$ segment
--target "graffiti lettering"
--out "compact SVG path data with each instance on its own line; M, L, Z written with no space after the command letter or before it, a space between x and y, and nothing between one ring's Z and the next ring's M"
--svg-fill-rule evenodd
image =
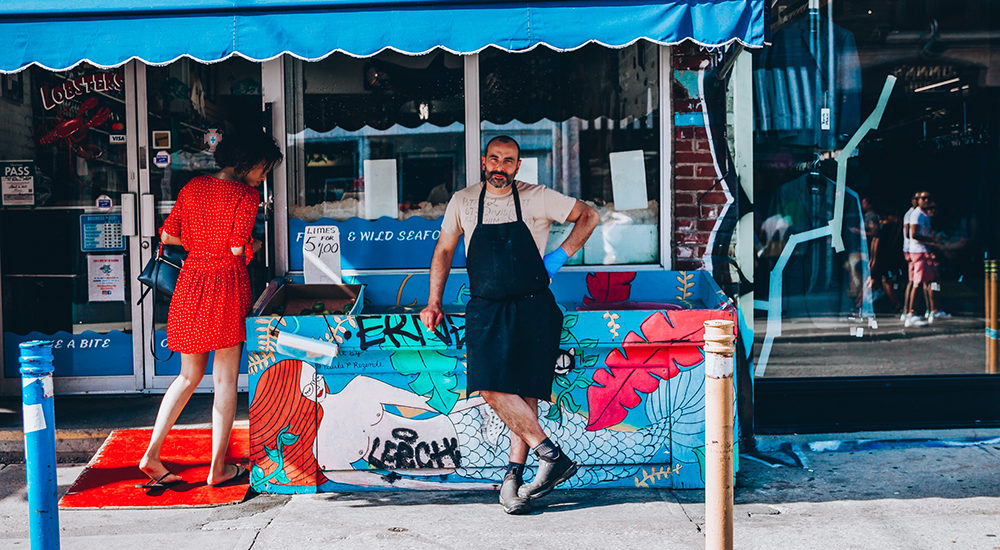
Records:
M358 335L360 340L359 345L362 351L372 347L381 345L388 340L393 347L422 346L427 345L427 340L424 335L424 328L417 313L405 315L390 315L375 317L358 316ZM443 323L433 330L435 337L449 347L460 348L464 347L464 324L456 323L456 319L464 319L460 317L454 318L446 315Z
M414 430L406 428L396 428L391 432L395 440L382 443L379 438L375 438L372 448L367 458L368 463L381 469L448 468L458 468L461 464L461 454L458 448L458 440L454 437L442 439L440 443L436 441L419 441L419 436Z
M360 339L359 345L362 350L366 350L371 347L381 345L385 340L384 334L377 338L371 339L372 333L376 333L382 331L384 327L382 316L370 318L362 316L357 318L358 324L358 335Z
M388 338L394 346L400 347L402 344L400 340L397 340L397 335L405 343L407 342L422 345L427 344L420 328L419 315L409 315L407 316L398 316L399 322L394 326L390 326L390 319L397 317L395 316L385 316L384 336ZM416 332L408 332L403 330L408 323L412 324Z

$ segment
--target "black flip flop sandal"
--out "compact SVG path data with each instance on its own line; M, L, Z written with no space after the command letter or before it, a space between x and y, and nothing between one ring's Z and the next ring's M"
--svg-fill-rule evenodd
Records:
M249 470L240 464L235 464L237 470L236 474L222 482L215 484L205 484L210 487L224 487L241 484L240 479L248 475Z
M149 482L142 484L137 484L135 488L150 489L169 488L186 482L182 479L177 479L172 481L164 482L163 480L167 477L174 474L172 472L168 471L157 479L150 478Z

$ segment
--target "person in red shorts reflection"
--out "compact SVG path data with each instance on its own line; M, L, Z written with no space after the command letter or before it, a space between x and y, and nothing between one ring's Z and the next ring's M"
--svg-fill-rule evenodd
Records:
M923 326L927 324L921 315L917 315L915 303L918 292L922 293L928 309L934 312L933 294L930 287L936 277L929 246L934 242L930 226L930 218L926 211L931 198L929 193L925 191L916 193L917 205L909 214L909 219L904 221L904 231L909 240L909 251L906 257L909 267L908 271L910 283L907 288L908 292L907 300L908 310L904 323L904 327L912 327Z
M239 364L245 339L245 317L250 308L251 292L246 266L253 254L251 232L260 201L257 189L267 174L283 157L271 136L257 132L232 132L221 141L214 154L216 164L223 168L213 175L195 177L183 187L160 233L162 244L183 245L188 254L179 275L170 305L167 330L168 348L181 354L181 372L165 392L157 415L149 445L139 464L139 469L151 479L142 488L171 486L185 481L164 466L159 455L167 435L205 373L209 352L215 351L212 374L214 385L211 464L206 482L211 487L238 480L247 473L243 466L224 463L235 415Z

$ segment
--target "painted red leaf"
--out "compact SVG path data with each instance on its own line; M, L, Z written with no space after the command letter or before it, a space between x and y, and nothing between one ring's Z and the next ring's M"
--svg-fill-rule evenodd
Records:
M586 280L589 295L584 297L584 303L598 302L602 303L623 302L629 299L632 284L637 272L600 272L602 273L587 273Z
M697 346L703 339L703 324L705 320L719 318L732 319L732 313L724 311L687 311L675 313L672 319L663 312L656 312L645 319L640 326L641 335L631 331L627 334L621 347L611 351L605 361L607 368L595 371L593 379L596 384L588 387L588 404L590 415L587 430L595 431L620 423L628 415L628 410L637 406L642 400L641 394L647 394L656 390L661 380L666 380L675 376L682 370L695 366L703 360L703 354ZM666 343L687 341L697 345L663 346L653 346L648 344L660 342Z

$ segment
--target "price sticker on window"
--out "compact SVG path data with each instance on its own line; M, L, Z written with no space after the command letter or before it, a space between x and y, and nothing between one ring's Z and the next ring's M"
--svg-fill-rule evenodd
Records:
M339 228L335 226L307 226L305 230L302 247L304 279L306 284L342 283L341 270L341 256Z

